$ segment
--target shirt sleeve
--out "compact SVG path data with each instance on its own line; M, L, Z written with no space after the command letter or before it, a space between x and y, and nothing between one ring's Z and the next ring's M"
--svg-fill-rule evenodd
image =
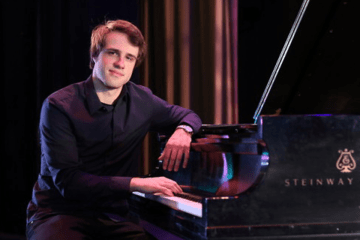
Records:
M196 113L189 109L187 109L177 105L172 105L157 96L153 95L152 97L154 104L153 105L155 109L153 113L152 122L152 130L160 132L165 132L167 133L173 131L178 125L182 124L186 124L192 127L195 134L200 130L202 123L201 119Z
M102 198L111 196L126 197L130 194L129 190L131 177L105 176L99 176L87 173L83 170L83 163L79 160L77 146L77 141L70 121L66 114L53 104L46 100L43 105L41 113L39 129L42 157L42 164L41 175L50 176L55 187L61 194L64 198L78 200L88 201L90 200L95 201Z

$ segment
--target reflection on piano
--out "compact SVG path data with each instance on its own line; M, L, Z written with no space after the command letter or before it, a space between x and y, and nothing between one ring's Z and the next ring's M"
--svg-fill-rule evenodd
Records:
M182 196L168 197L137 193L132 194L131 209L143 219L186 239L360 239L360 116L353 115L313 116L261 116L259 125L204 125L200 133L194 136L188 167L177 172L163 171L160 165L154 174L172 178L182 185L186 193Z

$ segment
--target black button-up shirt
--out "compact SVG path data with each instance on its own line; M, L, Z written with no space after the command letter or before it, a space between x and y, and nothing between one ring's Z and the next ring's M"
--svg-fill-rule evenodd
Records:
M125 85L119 97L114 105L106 105L101 103L95 91L91 76L86 81L70 85L52 94L44 101L41 113L39 127L41 147L41 170L33 191L33 196L28 207L28 222L51 214L59 214L64 213L79 214L99 212L116 212L121 214L128 209L126 199L129 195L130 179L138 174L138 160L140 156L142 140L148 131L172 131L181 123L189 124L197 132L201 126L201 120L194 112L175 105L171 105L154 95L148 88L129 82Z

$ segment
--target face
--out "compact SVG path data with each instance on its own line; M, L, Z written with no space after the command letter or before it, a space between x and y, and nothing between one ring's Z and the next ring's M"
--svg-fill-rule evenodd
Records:
M95 64L93 70L93 80L98 82L94 85L100 86L104 90L118 89L121 90L124 84L125 84L129 81L135 66L135 65L139 51L139 47L135 46L130 43L126 34L119 32L111 32L106 35L105 47L104 47L97 57L94 57L93 60Z

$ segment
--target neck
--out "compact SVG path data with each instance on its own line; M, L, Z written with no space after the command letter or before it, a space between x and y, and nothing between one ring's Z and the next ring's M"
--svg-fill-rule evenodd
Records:
M100 101L101 102L107 104L112 105L119 96L121 92L123 87L117 88L110 88L106 86L99 80L95 78L93 78L94 85L96 93Z

